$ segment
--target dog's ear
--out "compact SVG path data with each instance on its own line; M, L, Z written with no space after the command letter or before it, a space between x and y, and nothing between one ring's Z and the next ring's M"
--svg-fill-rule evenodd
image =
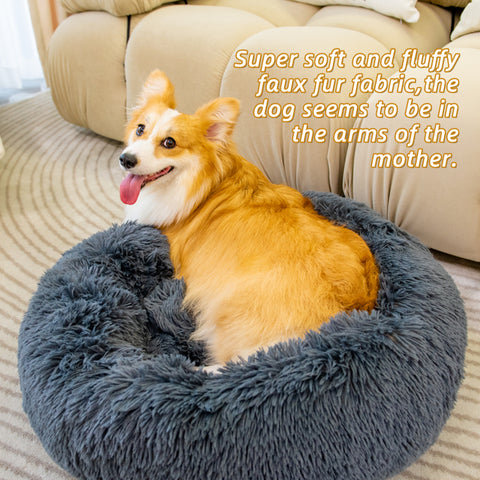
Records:
M237 119L240 112L240 104L238 100L234 98L218 98L199 108L195 115L199 116L203 121L206 127L205 137L212 142L226 144L229 140L234 128Z
M174 93L174 87L167 76L161 70L154 70L149 75L144 84L139 100L140 105L144 105L147 101L153 97L157 98L164 103L165 103L168 108L174 109L176 105Z

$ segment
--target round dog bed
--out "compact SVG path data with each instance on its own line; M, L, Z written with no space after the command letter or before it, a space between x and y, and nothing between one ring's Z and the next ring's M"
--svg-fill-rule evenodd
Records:
M193 367L205 361L202 345L189 340L194 320L180 308L185 284L173 278L166 239L155 228L127 223L96 234L70 250L43 277L22 324L19 340L19 370L25 410L33 427L51 457L74 476L90 480L219 479L350 479L384 479L406 468L434 442L451 411L462 376L466 338L466 320L461 299L451 278L420 243L364 206L332 194L309 193L317 212L360 233L372 249L382 275L377 305L373 312L340 313L318 331L309 332L306 337L279 344L238 364L228 364L218 376Z

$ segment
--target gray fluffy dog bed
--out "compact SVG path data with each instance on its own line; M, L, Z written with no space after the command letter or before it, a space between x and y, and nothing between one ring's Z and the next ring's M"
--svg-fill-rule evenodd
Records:
M340 313L320 330L257 354L243 364L229 364L219 376L192 369L204 361L203 345L189 341L194 320L180 308L185 285L173 278L166 239L155 228L126 223L95 235L70 250L42 278L22 324L19 340L19 368L24 405L33 427L51 457L74 476L94 480L215 479L334 480L386 479L412 463L434 442L451 411L462 378L466 336L466 320L461 299L452 280L420 243L364 206L331 194L309 193L319 213L362 234L372 250L381 272L381 287L374 312Z

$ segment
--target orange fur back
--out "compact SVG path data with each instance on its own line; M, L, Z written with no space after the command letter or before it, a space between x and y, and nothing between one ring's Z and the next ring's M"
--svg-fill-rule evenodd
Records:
M258 169L235 154L229 154L229 158L221 158L223 164L230 164L230 170L198 209L184 221L163 230L171 243L171 254L178 276L184 278L187 286L186 304L196 310L198 325L195 338L206 342L213 362L223 362L248 355L259 349L290 338L303 336L308 330L317 328L338 312L373 308L377 294L378 272L372 255L364 241L352 231L333 224L316 214L309 200L292 188L271 184Z

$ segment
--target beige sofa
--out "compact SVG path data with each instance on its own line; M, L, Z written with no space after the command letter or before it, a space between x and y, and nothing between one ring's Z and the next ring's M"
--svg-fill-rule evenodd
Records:
M480 34L470 33L450 43L450 35L461 11L437 4L463 6L469 1L416 2L419 20L411 23L371 9L345 5L316 6L308 2L284 0L194 0L169 4L161 0L126 1L88 0L63 0L63 5L71 14L57 29L49 45L47 75L53 98L61 115L69 121L111 138L121 140L127 116L148 73L155 68L163 69L175 84L179 110L189 113L215 96L235 96L242 102L242 113L236 131L236 140L243 155L262 168L272 181L287 183L301 190L333 191L363 201L424 241L429 247L476 261L480 261L480 167L476 158L475 140L479 136L477 78L471 71L480 69ZM403 114L408 102L441 104L442 93L371 93L367 88L352 95L349 88L312 93L316 78L323 73L326 79L342 79L349 87L357 74L363 79L402 77L402 55L408 48L420 53L430 53L445 46L461 55L454 69L442 76L460 79L459 92L448 94L445 102L459 104L456 118L437 118L437 107L428 118L407 117ZM417 122L421 133L428 125L440 124L443 129L460 129L458 141L427 143L420 133L410 147L392 138L398 128L408 130ZM427 155L451 153L449 167L398 165L402 157L394 155L420 149ZM353 129L388 129L388 138L343 141L334 136L339 131L349 133ZM359 106L348 114L338 116L312 113L316 104ZM352 66L350 61L357 53L376 54L389 64L366 67ZM380 100L398 106L399 114L392 118L378 118L374 108ZM267 87L266 80L295 78L297 89L276 93L274 82ZM372 156L381 153L391 154L396 164L372 168ZM430 73L424 68L411 68L403 75L422 84ZM244 67L248 54L264 54L265 68ZM333 62L323 66L322 61L336 49L345 55L344 65ZM368 115L359 115L361 104L368 104ZM278 64L269 67L268 59L273 58ZM311 67L306 58L319 61ZM282 58L292 62L291 67L281 62ZM294 137L294 125L302 130Z

